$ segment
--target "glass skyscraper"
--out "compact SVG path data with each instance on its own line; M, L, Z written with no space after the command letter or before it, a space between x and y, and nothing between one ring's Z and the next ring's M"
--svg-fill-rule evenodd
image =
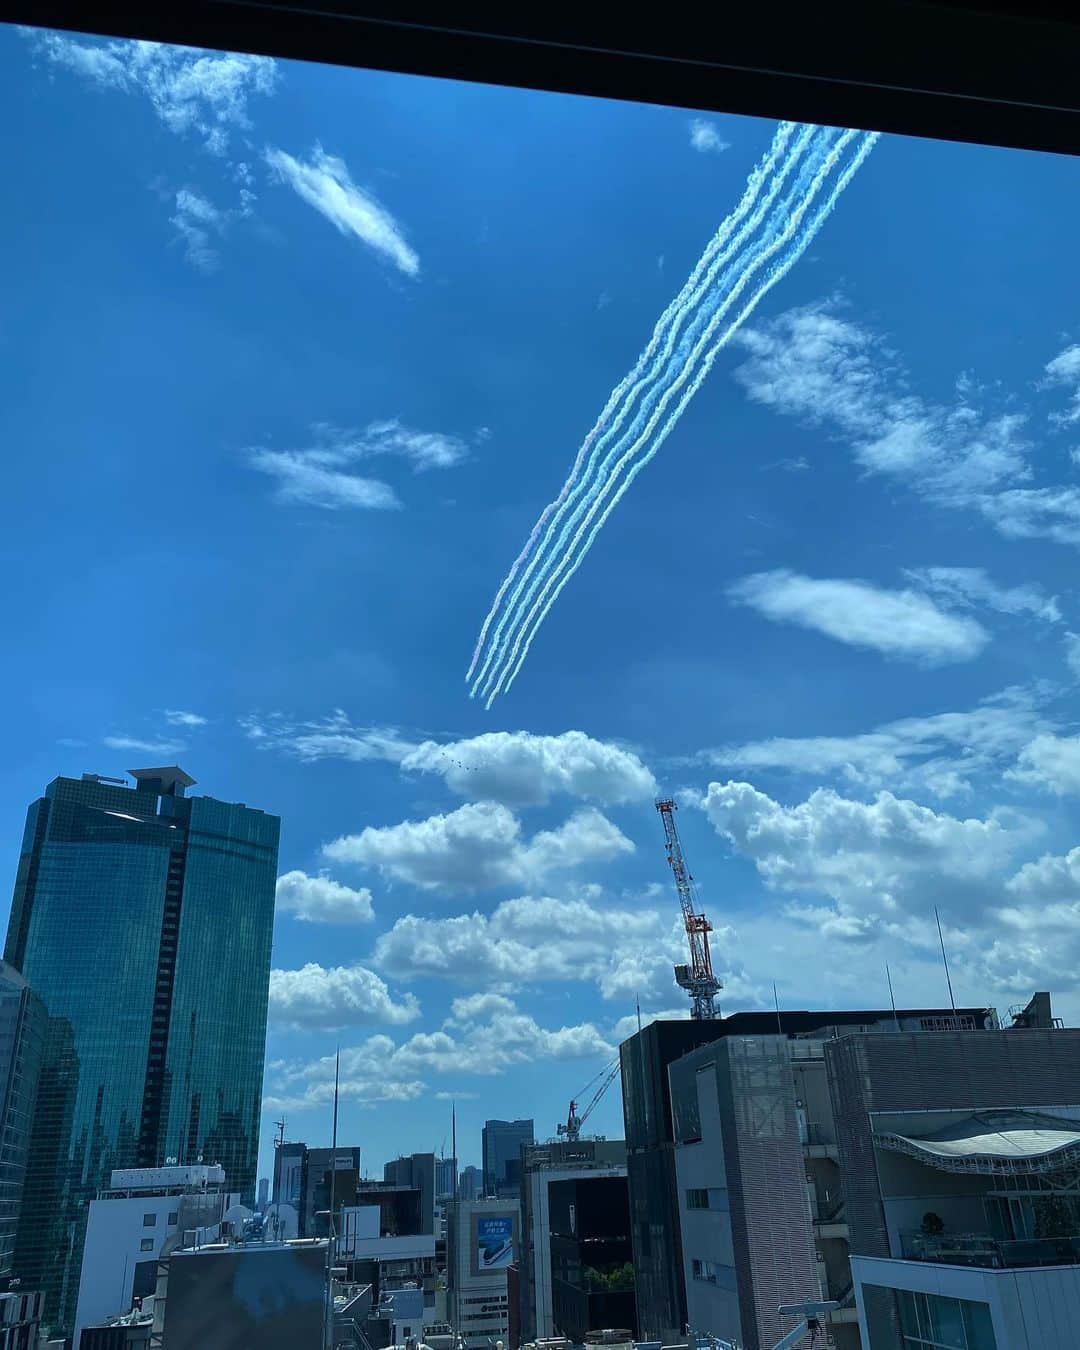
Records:
M485 1122L482 1132L482 1154L485 1195L514 1198L520 1194L521 1169L520 1154L522 1146L534 1144L534 1123L533 1119L503 1120L493 1119Z
M41 1288L46 1294L46 1321L56 1331L70 1334L78 1288L88 1203L115 1168L219 1161L226 1170L226 1189L254 1198L280 820L259 810L184 793L195 780L175 767L132 771L135 788L94 775L55 779L28 812L4 956L42 997L48 1016L42 1067L14 1267L26 1288Z
M0 962L0 1278L14 1274L14 1251L17 1223L24 1187L28 1149L37 1094L46 1025L45 1008L23 977L7 963Z

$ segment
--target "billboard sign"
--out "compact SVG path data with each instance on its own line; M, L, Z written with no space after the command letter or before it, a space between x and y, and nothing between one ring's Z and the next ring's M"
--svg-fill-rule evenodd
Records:
M513 1218L509 1215L493 1217L480 1217L477 1221L477 1263L480 1272L509 1267L513 1261Z

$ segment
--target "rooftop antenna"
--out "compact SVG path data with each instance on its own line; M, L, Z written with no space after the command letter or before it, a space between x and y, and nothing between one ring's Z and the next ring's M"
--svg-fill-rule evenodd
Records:
M782 1022L778 1000L777 989L775 981L772 984L777 1022L778 1034L783 1037Z
M456 1190L457 1174L456 1124L456 1102L452 1102L452 1164L454 1185Z
M286 1119L283 1113L282 1118L275 1123L278 1133L275 1142L276 1147L283 1145L285 1139Z
M895 1027L898 1033L901 1029L897 1013L890 969L887 961L885 965L891 1005Z
M642 1028L642 1024L640 1004L640 997L636 995L636 1005L637 1027L638 1034L640 1035Z
M956 1007L948 964L938 909L935 905L934 911L948 989L951 1009L954 1017L956 1016Z

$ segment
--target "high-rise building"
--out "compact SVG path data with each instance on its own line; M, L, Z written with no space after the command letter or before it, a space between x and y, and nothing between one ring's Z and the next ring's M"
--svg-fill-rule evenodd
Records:
M490 1350L497 1340L507 1341L509 1329L508 1271L515 1262L520 1242L520 1204L516 1201L487 1198L473 1201L459 1201L449 1208L447 1219L447 1294L449 1321L464 1341L465 1350Z
M831 1049L863 1036L894 1041L898 1032L926 1034L946 1022L971 1027L984 1037L997 1028L997 1017L990 1009L932 1010L781 1014L782 1035L774 1013L735 1014L727 1033L670 1064L669 1076L680 1230L689 1324L696 1330L754 1350L766 1350L791 1329L777 1307L819 1298L840 1305L829 1314L827 1333L837 1350L858 1350L860 1342L848 1250L847 1178L839 1155L836 1114L826 1058Z
M441 1157L436 1160L436 1198L441 1199L452 1198L456 1195L457 1187L457 1159Z
M269 1202L269 1190L270 1182L269 1178L264 1177L259 1179L258 1185L257 1202L257 1209L260 1213L265 1212Z
M587 1331L608 1326L636 1330L636 1321L625 1148L623 1140L581 1139L525 1147L523 1161L521 1241L517 1262L517 1323L521 1343L562 1335L579 1344Z
M307 1147L303 1142L282 1141L275 1143L272 1201L274 1205L288 1204L294 1207L299 1215L303 1192L303 1170Z
M470 1201L480 1197L482 1189L482 1170L472 1165L462 1168L458 1186L458 1199L465 1201Z
M512 1121L493 1119L485 1122L482 1133L482 1158L484 1195L517 1199L520 1193L521 1165L521 1146L534 1144L534 1120L522 1119Z
M622 1104L626 1126L626 1172L628 1176L639 1328L642 1338L674 1342L700 1309L687 1309L687 1271L703 1261L702 1270L720 1265L725 1259L700 1250L684 1254L682 1213L687 1208L685 1191L719 1190L717 1183L679 1182L676 1172L674 1121L676 1111L668 1067L700 1047L732 1037L767 1037L779 1031L776 1012L734 1012L730 1017L696 1021L653 1022L621 1044ZM785 1011L779 1014L782 1037L823 1038L867 1030L879 1033L895 1030L896 1023L919 1032L945 1026L968 1026L975 1030L997 1025L994 1008L909 1008L901 1011ZM828 1165L828 1148L821 1142L809 1155L821 1169ZM694 1284L695 1295L712 1295L709 1277ZM725 1335L719 1326L695 1324L695 1329ZM753 1346L746 1322L739 1342ZM770 1296L764 1292L759 1307L766 1307ZM800 1204L806 1212L806 1194L803 1188ZM759 1271L759 1289L768 1288ZM729 1128L724 1147L734 1138Z
M44 1006L22 975L6 962L0 962L0 1278L12 1276L17 1222L23 1194L34 1107L36 1102L46 1026Z
M67 1335L73 1326L89 1201L118 1168L221 1163L228 1189L252 1203L256 1170L279 829L278 818L240 804L184 795L194 781L179 767L133 770L134 788L93 775L55 779L29 808L8 929L5 958L24 974L47 1007L47 1032L15 1258L16 1272L27 1287L44 1289L46 1324Z
M420 1193L421 1232L434 1233L434 1204L436 1191L435 1182L436 1160L433 1152L400 1156L384 1164L384 1182L395 1186L412 1188Z

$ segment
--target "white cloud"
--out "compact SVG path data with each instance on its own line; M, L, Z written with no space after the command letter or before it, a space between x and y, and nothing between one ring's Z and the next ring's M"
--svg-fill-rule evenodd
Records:
M208 719L204 716L190 711L167 709L163 711L167 722L171 725L182 726L190 728L198 728L208 724Z
M612 805L645 798L657 791L654 777L636 753L611 742L600 741L574 730L545 737L524 731L485 733L475 737L445 742L411 739L395 727L355 726L343 710L338 709L325 719L296 723L280 715L246 717L240 722L249 738L262 748L279 750L307 761L333 757L358 762L383 761L400 765L403 772L439 774L451 790L463 796L490 800L513 806L540 805L561 793Z
M1069 632L1065 633L1065 658L1068 668L1076 678L1080 680L1080 633Z
M1080 901L1080 848L1074 848L1066 856L1044 855L1036 861L1025 864L1007 884L1010 891L1025 900L1044 902Z
M717 766L747 770L783 770L816 777L836 775L861 786L915 789L946 798L969 790L972 782L1004 769L1035 736L1053 729L1040 712L1032 691L1010 687L968 711L949 712L885 723L869 732L844 736L814 736L799 738L774 738L704 752L700 758Z
M977 504L982 512L1004 536L1012 538L1048 538L1062 544L1080 546L1080 491L1071 485L1028 489L1015 488L982 497Z
M377 974L359 965L330 968L311 962L296 970L272 970L270 977L269 1007L271 1019L278 1024L306 1028L328 1029L377 1023L393 1025L407 1023L419 1016L420 1008L414 994L408 993L395 997Z
M657 785L651 773L636 754L611 743L596 740L577 730L550 737L520 731L487 733L471 738L442 744L429 740L413 748L401 761L403 771L439 773L451 789L465 796L486 798L513 805L544 804L558 792L611 804L645 798L655 793Z
M986 393L967 380L958 381L958 402L951 406L933 403L909 391L907 375L896 355L879 337L836 313L836 303L825 302L789 311L775 320L742 331L735 339L751 356L734 374L752 399L780 413L830 427L851 442L856 461L869 472L898 478L921 496L939 506L979 511L1006 538L1049 538L1064 544L1080 546L1080 490L1069 485L1025 486L1032 476L1026 432L1027 416L1004 399L1003 409L991 412L969 400ZM1071 384L1079 360L1075 346L1049 364L1046 382Z
M747 605L772 621L792 623L852 645L874 649L885 655L932 665L971 659L983 649L990 637L976 620L944 613L927 597L911 590L889 591L860 580L811 578L783 569L748 576L729 587L729 596L737 603Z
M694 118L689 121L690 143L695 150L704 153L721 153L730 148L730 143L723 139L714 123L702 118Z
M916 585L930 593L943 604L960 607L983 605L999 612L1015 615L1029 613L1048 622L1059 622L1062 616L1055 597L1046 595L1038 585L1032 583L1013 587L1003 587L994 582L982 568L970 567L935 567L905 569L905 575Z
M1056 416L1054 420L1065 425L1080 422L1080 345L1070 345L1045 365L1046 384L1066 387L1071 392L1071 405L1067 411Z
M277 713L262 717L255 714L240 719L240 724L248 738L260 749L275 750L292 755L307 763L329 758L342 759L359 763L383 761L397 764L415 748L415 742L405 740L395 728L354 726L344 711L338 708L326 719L296 723Z
M344 508L375 509L400 509L401 503L393 489L384 482L343 472L313 460L303 452L254 449L247 452L250 466L277 480L277 500L283 503L310 505L332 510Z
M177 192L175 198L176 213L169 219L184 246L185 258L197 270L207 273L215 271L220 263L220 255L213 240L223 232L227 217L196 191L185 188Z
M415 472L455 466L468 456L469 446L461 438L443 433L419 431L394 419L371 423L363 430L342 429L323 424L314 426L314 445L297 450L273 450L262 447L251 447L245 452L250 466L278 480L278 501L314 505L329 509L348 507L372 509L393 509L402 505L391 487L382 481L358 475L352 469L357 463L381 456L394 456L409 461Z
M594 981L605 998L659 997L673 992L672 962L681 959L684 940L674 903L662 912L652 908L601 905L584 900L525 896L501 902L489 916L478 912L439 919L405 915L376 941L375 964L404 978L443 976L465 984L518 986L546 982ZM724 954L722 940L717 947L718 958Z
M815 893L832 898L849 932L838 926L836 936L866 934L867 920L899 922L913 914L923 916L937 902L972 914L986 908L1000 892L1002 875L1016 850L1035 835L1039 826L1022 818L994 812L986 818L959 819L882 791L870 803L848 799L831 789L817 789L803 802L787 808L745 782L710 783L702 806L717 831L752 862L769 888L790 893ZM821 911L802 912L801 917L820 921Z
M370 1106L387 1102L406 1102L415 1100L428 1092L426 1084L414 1075L405 1075L391 1071L390 1061L396 1047L394 1041L386 1034L376 1033L357 1046L343 1047L340 1054L340 1096L361 1105ZM263 1100L263 1110L299 1110L324 1108L333 1102L336 1063L334 1054L309 1061L281 1062L268 1066L267 1076L270 1090Z
M471 890L503 885L536 884L552 873L633 852L633 844L602 814L591 808L580 810L555 830L537 832L530 841L522 838L520 822L505 806L491 802L468 803L454 811L388 827L367 827L358 835L345 836L324 846L323 853L331 860L378 868L384 875L427 889L447 887Z
M344 235L352 235L392 262L406 275L417 276L420 270L419 257L407 242L397 221L373 196L354 185L344 160L328 155L316 144L310 162L305 163L277 148L268 148L263 156L270 168L306 202L326 218Z
M175 134L196 133L213 154L225 153L230 131L249 129L248 102L253 95L271 95L277 83L277 68L273 59L238 53L209 52L200 49L141 41L80 41L65 34L31 29L20 30L51 63L69 70L101 87L145 96L164 125Z
M276 907L279 912L288 913L301 920L320 923L366 923L374 919L371 891L366 886L355 890L324 875L310 876L301 870L293 870L278 877L276 885Z
M151 740L123 735L104 736L102 743L107 748L120 751L132 751L161 756L169 756L177 753L185 748L184 742L169 740Z
M499 1006L489 1008L485 1015L451 1024L456 1029L416 1034L400 1046L391 1058L390 1071L401 1075L427 1071L438 1073L468 1073L487 1076L500 1074L512 1066L547 1059L561 1060L601 1056L609 1059L616 1049L594 1024L589 1022L549 1029L543 1027L531 1016L520 1012L510 999L502 999Z
M1060 796L1080 793L1080 736L1061 737L1051 733L1037 735L1021 750L1015 767L1006 773L1006 777L1053 793Z

